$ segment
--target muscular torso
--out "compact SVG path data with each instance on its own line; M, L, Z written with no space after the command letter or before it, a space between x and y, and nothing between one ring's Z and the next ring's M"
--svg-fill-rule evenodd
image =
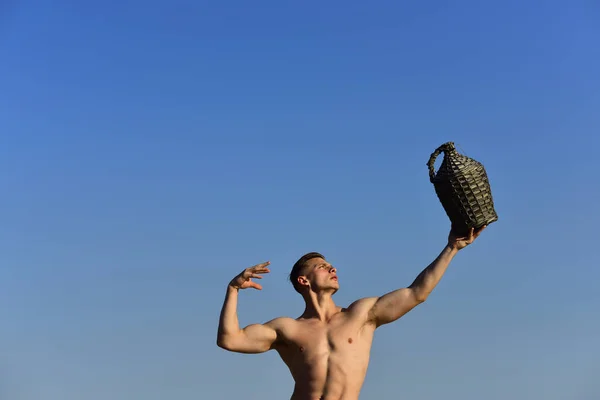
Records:
M347 309L340 310L327 321L321 321L317 319L300 319L282 318L277 322L278 340L275 348L288 367L295 381L295 388L291 400L357 400L367 371L375 326L367 322L367 316L370 305L369 299L354 304Z

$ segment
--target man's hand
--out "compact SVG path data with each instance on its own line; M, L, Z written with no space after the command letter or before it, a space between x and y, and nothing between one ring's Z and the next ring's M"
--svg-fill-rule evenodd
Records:
M271 264L268 260L267 262L255 265L255 266L246 269L234 278L233 278L228 285L236 289L242 289L253 288L258 290L262 290L262 286L251 279L262 279L262 276L258 274L268 273L271 271L266 267Z
M480 228L476 230L470 228L466 236L458 235L454 228L451 229L448 239L448 246L455 250L460 250L466 247L474 241L482 232L486 228L486 224Z

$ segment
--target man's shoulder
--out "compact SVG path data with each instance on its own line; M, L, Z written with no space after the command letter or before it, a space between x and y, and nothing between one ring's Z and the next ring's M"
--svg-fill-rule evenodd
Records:
M290 325L298 321L290 317L282 316L281 316L270 320L263 324L270 327L274 329L280 329Z

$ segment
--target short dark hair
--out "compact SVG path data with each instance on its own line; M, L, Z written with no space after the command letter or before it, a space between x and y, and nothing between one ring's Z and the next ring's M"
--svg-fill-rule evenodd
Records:
M316 258L321 258L326 259L323 255L317 252L309 252L301 257L294 265L292 268L289 278L295 290L300 293L301 286L298 282L298 278L309 260Z

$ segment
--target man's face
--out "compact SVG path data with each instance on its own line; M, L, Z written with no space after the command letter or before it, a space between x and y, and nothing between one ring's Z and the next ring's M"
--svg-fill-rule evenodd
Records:
M339 285L336 268L322 258L313 258L307 262L304 271L304 275L309 282L312 290L316 292L321 291L333 291L334 293L339 289Z

